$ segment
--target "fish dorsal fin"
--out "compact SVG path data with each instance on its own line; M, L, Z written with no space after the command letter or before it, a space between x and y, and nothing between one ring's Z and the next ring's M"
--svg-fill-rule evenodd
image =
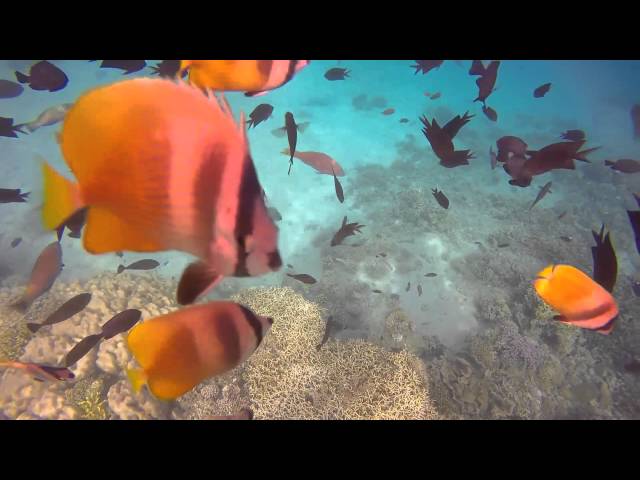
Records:
M342 224L342 227L345 227L347 222L347 216L344 216Z

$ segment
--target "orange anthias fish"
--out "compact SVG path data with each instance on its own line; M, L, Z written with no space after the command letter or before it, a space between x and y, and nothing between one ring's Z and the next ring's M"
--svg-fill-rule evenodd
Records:
M48 381L52 382L70 380L75 378L75 376L68 368L62 367L57 367L28 362L12 361L0 361L0 368L13 368L24 372L30 375L34 379L41 382Z
M181 60L180 73L189 70L189 81L200 88L211 89L215 91L245 91L247 96L258 96L264 94L285 84L291 80L295 74L309 64L309 60Z
M333 175L334 171L336 176L344 176L345 172L335 159L324 153L311 151L304 152L300 151L296 151L293 156L316 170L316 173L321 174ZM290 157L290 149L286 148L281 153Z
M171 400L184 394L206 379L227 372L244 362L257 348L273 323L271 318L259 316L247 308L234 302L222 301L189 307L145 321L133 328L127 339L128 347L142 368L127 371L135 392L139 391L145 383L153 395L160 399Z
M94 89L80 97L66 116L60 136L60 144L64 158L78 182L69 181L44 162L44 193L43 220L46 228L55 229L80 208L87 208L87 217L83 235L83 246L89 253L98 254L121 251L150 252L177 250L189 253L201 259L184 270L178 289L178 301L182 304L190 303L221 280L223 276L255 276L279 269L282 264L277 245L277 228L268 214L247 141L243 115L237 125L227 103L185 83L164 79L137 78Z
M609 292L583 272L570 265L550 265L538 273L534 282L534 286L539 297L546 303L561 314L554 318L559 321L583 328L597 331L603 334L609 334L618 315L619 311L615 300Z

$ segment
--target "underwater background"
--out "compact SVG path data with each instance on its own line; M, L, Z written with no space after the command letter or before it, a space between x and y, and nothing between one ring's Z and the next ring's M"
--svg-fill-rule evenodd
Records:
M134 395L124 371L133 361L123 334L102 343L73 367L73 382L39 383L12 369L0 371L0 417L14 419L196 419L233 414L248 406L258 419L640 419L640 371L626 366L640 360L640 303L633 287L640 279L640 260L626 211L638 209L633 194L640 192L640 173L619 173L604 165L604 159L640 158L640 142L634 138L630 110L640 99L640 61L502 61L495 90L486 102L499 114L495 123L483 114L469 60L448 61L424 75L413 70L411 60L314 60L287 84L260 97L250 99L239 93L225 93L236 118L264 102L275 106L271 118L248 131L250 150L269 205L279 211L279 247L285 266L278 272L251 278L226 278L205 300L233 298L275 322L256 354L231 372L205 382L174 402L158 401L146 391ZM7 307L23 290L37 256L56 236L42 227L42 157L60 172L68 172L55 137L59 124L14 138L0 137L0 188L18 188L31 193L26 203L0 203L0 358L57 365L74 345L124 308L140 308L144 320L176 309L176 282L192 257L178 252L91 255L65 233L62 242L64 269L51 289L23 315ZM570 264L592 273L592 232L606 225L618 258L618 277L614 292L621 314L610 336L552 321L553 312L537 297L532 283L538 271L552 263ZM533 150L559 141L562 131L581 128L587 135L586 148L602 146L572 170L554 170L535 178L530 188L511 186L501 166L492 170L489 149L505 134L523 138ZM67 87L55 93L26 90L16 98L0 98L0 115L25 124L51 106L73 102L86 90L128 78L151 75L149 68L127 75L81 60L52 60L70 77ZM296 159L288 176L287 139L271 132L284 125L284 112L294 112L297 123L310 122L298 139L297 151L325 152L343 167L344 204L337 201L333 175L323 175ZM422 132L421 115L443 124L467 111L474 116L455 138L456 148L475 152L468 166L443 169ZM71 320L31 333L25 323L39 322L73 295L92 292L90 305ZM329 243L345 217L364 226L360 233L333 247ZM36 61L1 60L0 79L15 80L14 70L25 71ZM118 267L149 257L161 264L150 271L116 273ZM348 68L348 78L329 82L324 73L332 67ZM530 210L539 188L551 180L551 192ZM431 193L436 188L445 193L451 205L444 210ZM307 285L285 274L311 274L318 282ZM535 98L531 92L548 81L553 86L543 98Z

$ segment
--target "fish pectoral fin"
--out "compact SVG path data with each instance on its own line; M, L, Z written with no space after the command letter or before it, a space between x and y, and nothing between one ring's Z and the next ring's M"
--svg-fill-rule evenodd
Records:
M133 389L135 393L139 393L143 385L147 384L147 375L140 369L127 369L127 375L131 383Z
M202 261L196 261L187 266L182 275L177 290L177 300L180 305L187 305L193 303L199 297L209 292L223 279L222 275L213 270L211 266Z
M301 132L299 133L304 133L310 124L310 122L303 122L299 124L297 124L297 130Z
M108 210L96 207L88 210L83 243L86 250L93 254L100 254L126 250L138 252L152 252L164 250L165 248L139 228L126 222Z

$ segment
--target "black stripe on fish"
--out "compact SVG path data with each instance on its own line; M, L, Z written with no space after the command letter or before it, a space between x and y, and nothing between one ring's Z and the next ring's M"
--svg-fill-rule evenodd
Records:
M272 69L273 67L273 60L257 60L257 67L260 74L264 76L265 80L268 80Z
M252 329L254 333L256 342L256 349L258 345L259 346L263 338L263 330L262 325L255 313L243 305L237 304L241 311L246 321Z
M218 331L220 340L224 348L226 360L228 360L231 364L236 365L240 362L242 356L240 335L233 315L227 312L223 312L216 315L215 321L218 326Z
M261 196L261 191L251 157L248 153L244 161L244 166L239 184L238 201L234 234L237 244L236 270L233 276L242 277L250 276L247 267L246 262L248 255L246 249L245 238L252 233L253 229L252 223L255 210L255 200Z
M286 75L284 80L281 84L285 84L291 80L294 75L296 71L296 67L298 63L298 60L290 60L289 63L289 67Z

